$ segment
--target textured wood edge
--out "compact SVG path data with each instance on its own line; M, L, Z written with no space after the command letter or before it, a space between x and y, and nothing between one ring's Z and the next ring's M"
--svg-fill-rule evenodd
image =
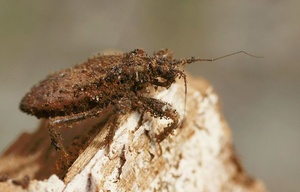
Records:
M180 80L169 89L157 93L155 97L168 102L179 112L181 125L173 134L159 145L152 141L153 131L159 130L166 126L168 121L163 119L161 120L152 118L147 114L142 117L139 113L134 112L120 118L120 126L117 130L108 155L103 147L103 139L108 130L104 126L88 146L80 155L69 169L64 179L64 183L55 175L50 176L54 169L57 158L56 152L51 149L44 122L36 133L24 135L9 148L0 159L0 173L6 173L15 178L21 179L24 175L28 175L32 178L45 178L45 180L32 180L26 190L13 184L11 179L0 183L0 187L7 187L5 189L37 191L99 191L103 190L120 191L267 191L260 181L253 179L247 175L234 151L231 139L230 130L220 111L218 98L211 86L201 79L188 79L188 89L186 109L186 116L184 112L184 86ZM89 123L78 125L80 133L81 127L90 127ZM46 167L47 175L39 173ZM141 126L137 125L141 117L143 120ZM37 172L42 176L37 177Z

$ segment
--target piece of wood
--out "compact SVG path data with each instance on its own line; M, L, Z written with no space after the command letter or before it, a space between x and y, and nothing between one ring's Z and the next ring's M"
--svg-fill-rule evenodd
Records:
M142 115L134 111L119 118L120 126L116 131L109 152L106 151L104 139L109 127L106 119L110 119L106 111L101 118L87 120L75 126L71 129L61 129L65 144L71 146L67 149L72 152L74 163L70 167L64 163L58 152L54 151L50 144L50 140L47 134L47 121L43 121L36 133L29 134L25 133L0 157L0 173L9 175L10 179L0 183L0 188L10 191L52 191L181 191L266 191L264 185L259 181L247 175L234 151L229 128L220 110L218 97L210 85L201 79L188 79L188 85L187 102L185 107L184 85L180 79L167 90L163 90L155 93L154 97L169 102L179 113L180 126L166 139L158 145L152 136L163 129L168 124L169 120L152 118L149 114ZM27 186L14 184L13 179L18 180L21 185L26 174L33 180ZM56 170L56 165L60 170ZM63 175L65 179L60 179Z

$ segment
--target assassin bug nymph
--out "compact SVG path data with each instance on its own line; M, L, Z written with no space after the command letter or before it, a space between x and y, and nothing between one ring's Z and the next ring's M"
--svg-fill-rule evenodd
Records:
M163 141L178 125L178 115L171 105L163 101L146 96L149 87L164 87L168 89L175 81L178 77L183 79L185 83L185 95L187 91L186 75L179 67L199 61L213 61L233 55L241 53L256 57L243 51L237 52L212 59L204 59L193 57L185 59L173 59L172 52L167 49L161 50L157 52L152 56L147 55L141 48L127 53L114 54L108 55L97 55L89 59L85 62L68 69L62 70L50 75L45 79L33 87L23 98L20 105L20 109L25 112L40 118L49 118L49 134L51 138L52 144L57 150L61 150L64 156L68 158L68 154L63 145L61 136L55 129L57 125L68 124L89 118L96 117L105 109L110 106L114 107L115 117L115 121L120 114L125 114L132 110L137 110L143 112L149 112L154 117L159 117L173 120L163 131L155 136L157 142ZM114 128L111 128L106 139L108 146L114 133Z

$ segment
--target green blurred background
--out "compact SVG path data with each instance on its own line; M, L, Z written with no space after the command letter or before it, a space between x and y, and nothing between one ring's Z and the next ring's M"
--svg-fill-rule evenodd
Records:
M300 2L295 0L279 1L270 0L262 1L181 1L177 0L155 1L89 1L85 3L81 1L20 1L14 0L8 1L0 0L0 150L2 151L24 131L34 131L39 121L34 117L21 113L18 109L19 101L32 85L42 79L50 72L80 63L92 54L109 49L128 51L137 48L143 48L150 53L161 48L173 49L176 57L198 56L206 58L215 57L240 50L244 50L257 55L264 55L265 59L256 59L243 55L238 55L214 62L198 63L188 66L188 70L192 75L204 77L212 83L220 96L224 113L232 129L235 146L248 172L265 181L270 191L299 191L300 179L300 115L300 82L300 55L298 49L300 45Z

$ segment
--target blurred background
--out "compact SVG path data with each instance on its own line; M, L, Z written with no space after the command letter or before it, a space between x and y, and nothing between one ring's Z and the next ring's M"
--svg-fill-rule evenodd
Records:
M195 56L211 58L241 50L266 57L262 59L256 59L241 54L213 62L197 63L190 65L187 70L193 75L205 78L213 85L220 96L225 116L231 127L236 148L248 173L263 180L271 191L299 191L300 179L300 115L300 56L299 52L300 42L300 2L296 0L276 1L236 1L232 0L222 1L182 1L178 0L154 1L89 1L85 3L73 0L63 1L20 1L14 0L8 1L0 0L0 148L1 152L7 147L24 131L33 132L38 125L38 120L19 111L18 106L23 95L36 83L49 73L81 62L95 53L110 49L128 51L138 48L143 48L149 53L162 48L168 48L173 50L176 58Z

